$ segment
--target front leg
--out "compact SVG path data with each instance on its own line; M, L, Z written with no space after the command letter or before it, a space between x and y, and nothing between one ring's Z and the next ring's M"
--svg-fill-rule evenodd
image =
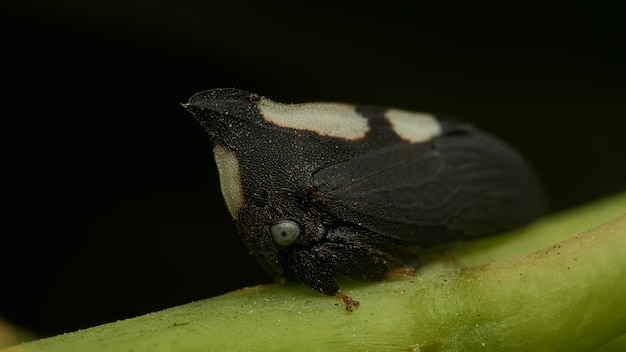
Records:
M344 302L346 311L351 312L359 306L359 302L354 300L350 297L341 292L339 286L335 280L333 271L329 270L328 264L323 262L323 258L317 257L305 250L298 250L293 252L289 259L289 266L293 269L295 277L305 284L315 290L330 296L334 296L340 299Z
M334 273L359 281L375 281L382 280L389 268L387 257L375 248L362 244L333 243L328 242L316 246L311 249L311 254L321 262Z
M348 240L348 243L336 242L325 242L315 245L309 249L300 249L291 253L288 260L296 278L315 290L325 294L335 296L343 300L346 305L346 310L351 311L360 304L348 296L340 292L340 288L335 279L335 275L341 275L359 281L375 281L383 279L389 268L389 256L367 241L370 237L360 241L355 241L354 232L343 231L339 233L334 233L327 239L336 240Z
M334 278L334 274L331 269L320 257L316 256L304 249L300 249L292 252L288 259L288 266L293 270L295 277L311 288L324 294L332 296L336 294L339 290L339 286Z

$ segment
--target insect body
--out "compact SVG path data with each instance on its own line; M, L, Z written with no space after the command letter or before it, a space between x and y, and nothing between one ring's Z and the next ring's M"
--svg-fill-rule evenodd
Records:
M260 96L236 89L215 89L195 94L184 107L193 114L210 135L225 201L245 244L265 269L277 279L296 278L319 292L343 298L349 311L358 304L342 293L335 279L337 275L363 281L381 280L392 267L408 265L415 261L414 249L502 232L526 224L544 212L543 197L531 170L519 156L502 142L465 124L437 119L432 115L387 108L331 103L280 104Z

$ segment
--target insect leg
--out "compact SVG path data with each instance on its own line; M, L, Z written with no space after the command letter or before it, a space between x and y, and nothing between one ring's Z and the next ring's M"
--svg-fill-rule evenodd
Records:
M306 250L295 250L290 256L288 260L288 265L293 269L295 277L313 289L327 295L335 295L339 290L339 286L334 278L333 272L327 269L328 267L317 257Z
M351 312L360 305L359 302L354 300L340 291L338 285L333 276L333 272L323 269L328 267L320 258L304 250L300 250L294 252L290 258L289 263L293 269L296 277L301 281L310 287L318 291L327 295L334 296L340 299L344 302L346 311Z
M361 281L374 281L381 280L384 276L388 269L388 261L384 255L374 248L360 244L353 244L335 243L327 242L316 246L311 249L311 254L327 265L336 274L344 275L349 278Z

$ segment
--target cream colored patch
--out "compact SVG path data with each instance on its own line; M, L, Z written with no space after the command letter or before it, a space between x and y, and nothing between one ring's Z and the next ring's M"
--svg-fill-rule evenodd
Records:
M320 135L335 137L350 140L357 140L364 137L369 129L368 120L356 111L354 105L335 103L282 104L263 98L259 102L258 107L263 118L267 121L278 126L295 129L311 131Z
M234 152L222 146L216 145L213 150L216 163L218 168L221 190L228 209L233 219L237 219L239 210L243 203L244 199L238 159Z
M433 137L441 134L441 126L435 117L429 114L423 113L412 112L404 110L394 109L390 109L385 113L385 117L390 123L395 133L403 139L412 143L416 143L426 141Z

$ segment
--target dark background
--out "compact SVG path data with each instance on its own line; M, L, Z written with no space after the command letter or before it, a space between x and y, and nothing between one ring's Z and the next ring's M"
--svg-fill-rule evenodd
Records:
M412 3L411 7L355 2L282 3L241 1L39 1L15 0L2 3L2 126L3 222L0 246L0 317L44 336L97 325L221 294L241 287L272 281L248 255L236 234L222 200L206 132L178 105L199 90L230 86L255 92L281 102L346 101L457 115L513 144L532 162L543 181L554 212L625 190L626 16L621 2L569 2L561 6L512 1L477 6L447 4L439 8Z

